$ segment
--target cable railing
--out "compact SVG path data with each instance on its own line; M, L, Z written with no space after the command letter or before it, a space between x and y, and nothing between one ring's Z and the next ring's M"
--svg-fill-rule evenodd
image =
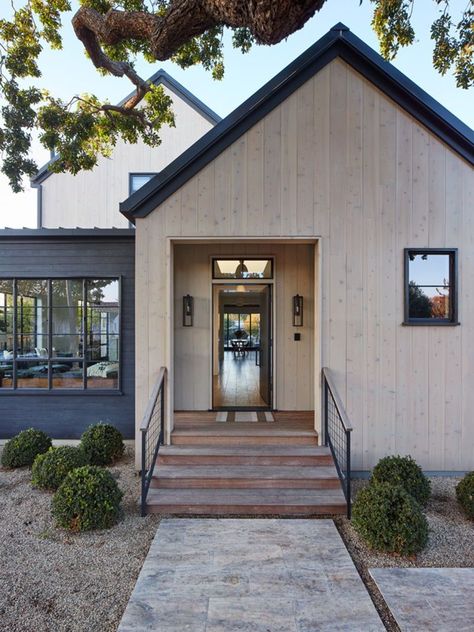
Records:
M346 412L336 389L329 369L323 367L322 372L323 407L324 439L325 446L329 446L332 453L347 505L347 517L351 519L351 434L353 429L350 423Z
M164 441L165 392L165 387L167 371L165 367L161 367L160 371L147 406L140 428L141 438L141 515L146 516L146 501L160 446Z

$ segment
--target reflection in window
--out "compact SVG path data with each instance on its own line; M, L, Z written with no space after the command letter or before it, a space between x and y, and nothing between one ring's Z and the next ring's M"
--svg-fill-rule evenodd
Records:
M406 321L411 322L442 323L453 323L457 321L455 284L456 256L456 250L426 250L406 250Z
M23 389L85 389L89 388L118 389L120 328L119 283L117 279L53 279L49 280L27 279L0 280L0 389L10 388Z
M231 278L236 279L269 279L273 277L272 259L213 259L213 278L220 279Z
M154 173L136 173L130 174L129 189L129 194L131 195L137 191L148 182L157 174Z

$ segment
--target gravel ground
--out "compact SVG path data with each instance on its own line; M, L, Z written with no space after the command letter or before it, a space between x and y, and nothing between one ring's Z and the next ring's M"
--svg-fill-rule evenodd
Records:
M50 515L51 494L32 488L30 481L30 471L24 468L17 470L0 470L0 631L5 632L115 632L157 528L160 519L155 516L140 517L138 512L139 480L134 471L132 454L128 448L126 456L110 470L116 478L124 494L122 502L123 514L119 523L110 530L76 534L56 529Z
M336 524L357 567L368 589L388 632L399 632L399 628L387 607L378 588L368 572L368 568L381 567L474 567L474 522L467 519L460 509L455 496L455 487L461 478L436 477L431 479L432 495L426 507L426 515L429 525L429 539L427 547L417 556L410 558L378 553L368 548L355 531L350 522L345 519L336 519ZM365 480L353 480L354 495L369 482Z
M128 447L126 457L111 470L124 494L122 519L110 530L80 534L73 534L55 528L50 516L51 495L31 487L29 470L0 470L0 632L115 632L159 523L158 516L140 517L138 512L139 478L135 475L132 452ZM400 631L367 569L373 567L474 567L474 523L466 519L456 503L454 488L460 478L432 478L432 495L425 512L431 529L428 547L414 559L377 553L368 549L345 518L336 519L336 524L389 632ZM355 480L354 493L366 485L367 481Z

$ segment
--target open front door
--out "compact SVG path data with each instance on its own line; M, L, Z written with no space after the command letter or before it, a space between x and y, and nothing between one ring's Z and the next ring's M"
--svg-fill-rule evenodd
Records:
M267 285L262 292L261 312L260 321L260 350L259 354L260 376L260 395L267 406L272 407L272 328L271 317L272 311L271 286Z

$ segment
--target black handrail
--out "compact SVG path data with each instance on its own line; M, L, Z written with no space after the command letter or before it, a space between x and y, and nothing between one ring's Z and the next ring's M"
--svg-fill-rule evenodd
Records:
M167 371L165 367L161 367L160 371L147 406L140 428L142 441L141 446L141 515L146 516L146 501L160 446L164 441L165 390L165 386Z
M322 372L323 402L322 400L324 427L324 444L329 447L333 456L347 505L347 518L351 519L351 434L353 429L350 423L346 412L336 389L329 369L323 367Z

